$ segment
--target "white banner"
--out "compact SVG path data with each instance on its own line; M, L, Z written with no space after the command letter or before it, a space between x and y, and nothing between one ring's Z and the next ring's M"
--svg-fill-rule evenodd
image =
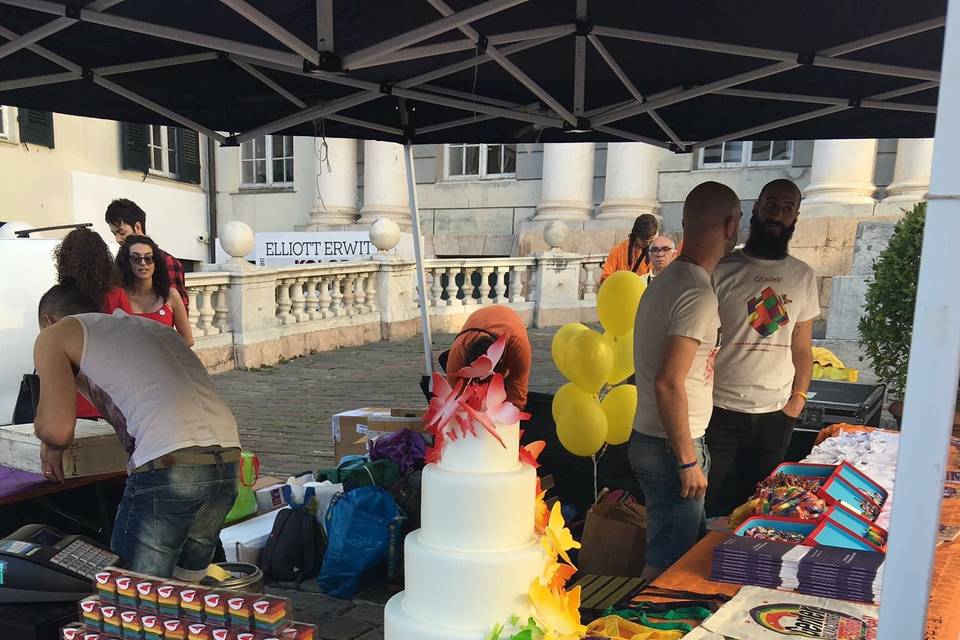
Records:
M256 234L254 249L257 265L262 266L278 266L354 260L376 253L377 249L370 240L367 232L268 232Z
M269 267L357 260L376 253L377 249L369 239L369 233L365 231L331 231L327 232L261 232L256 234L253 251L245 258L259 266ZM409 259L413 259L412 236L403 232L398 247L389 252ZM216 245L216 260L219 265L230 258L222 248L218 239Z

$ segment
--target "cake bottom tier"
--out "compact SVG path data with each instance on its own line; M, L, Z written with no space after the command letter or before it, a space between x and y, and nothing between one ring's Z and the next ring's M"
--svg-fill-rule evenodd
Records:
M401 592L392 597L386 605L384 623L384 640L487 640L496 623L491 623L488 629L482 630L470 630L445 627L432 623L422 621L410 615L404 608L405 593ZM501 621L506 627L500 638L510 638L511 631L506 621Z
M471 551L440 548L424 543L419 530L408 535L405 541L405 590L402 601L404 611L416 620L442 627L488 633L497 624L505 624L513 614L525 620L530 613L531 607L528 595L530 584L542 574L546 558L536 541L513 550L493 551Z

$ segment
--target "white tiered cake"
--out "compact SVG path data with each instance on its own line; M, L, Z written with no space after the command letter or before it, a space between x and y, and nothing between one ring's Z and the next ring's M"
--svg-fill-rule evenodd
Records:
M532 466L519 462L519 424L496 426L504 445L482 428L476 434L444 442L440 462L426 465L422 480L421 527L405 539L405 591L391 598L385 609L385 640L484 640L496 624L505 624L514 615L525 621L531 613L530 586L543 572L548 558L535 536L536 471Z

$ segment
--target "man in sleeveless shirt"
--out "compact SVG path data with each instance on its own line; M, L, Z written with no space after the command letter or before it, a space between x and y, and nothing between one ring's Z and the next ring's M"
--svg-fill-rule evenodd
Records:
M47 479L63 481L62 453L74 440L77 390L88 399L113 427L129 456L127 485L117 512L110 546L128 569L149 575L200 581L213 557L223 522L237 495L240 449L236 420L215 388L202 363L177 334L161 324L117 311L114 315L95 313L97 305L78 289L58 284L45 293L39 304L40 334L35 343L34 358L42 392L35 421L35 433L41 441L42 470Z

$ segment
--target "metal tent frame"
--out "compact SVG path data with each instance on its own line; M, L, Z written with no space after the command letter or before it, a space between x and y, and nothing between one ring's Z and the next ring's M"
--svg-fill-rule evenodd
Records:
M26 50L64 69L60 72L0 80L0 93L84 80L145 108L162 118L198 131L223 144L235 145L263 134L279 132L322 118L350 125L371 136L405 141L405 164L414 231L420 239L412 145L423 136L489 121L511 120L533 131L559 129L589 139L639 141L678 151L691 151L724 141L752 137L854 109L936 115L936 140L913 338L885 584L882 595L880 639L922 638L929 591L942 488L960 364L960 300L943 292L960 271L960 255L947 240L960 238L960 199L956 177L960 172L960 120L949 115L960 112L960 0L950 0L947 14L813 52L785 51L589 23L586 0L576 0L576 21L542 27L485 35L472 24L526 3L531 0L486 0L457 11L442 0L426 0L438 14L436 20L341 56L335 46L333 0L316 0L316 44L309 44L246 0L220 1L283 48L276 48L154 23L108 12L124 0L97 0L85 6L45 0L0 0L0 4L52 16L52 20L19 34L1 24L0 60ZM225 58L298 110L226 136L215 122L204 123L136 92L111 77L175 67L188 74L190 65ZM696 86L680 86L648 96L632 80L609 46L617 40L766 61L770 64ZM45 48L39 43L81 22L196 47L196 53L88 68ZM698 140L686 140L660 111L705 96L737 97L767 104L810 104L812 109ZM870 95L817 95L753 89L750 83L804 67L909 80L910 84ZM573 91L568 103L539 83L510 57L569 36L574 38ZM941 71L865 61L851 54L944 28L945 38ZM520 102L438 86L435 81L492 62L527 90L531 100ZM586 55L594 49L632 99L587 110ZM364 71L412 61L427 62L459 52L475 52L474 56L397 81L378 82L363 78ZM284 75L355 90L318 104L299 97L279 80ZM343 113L389 96L398 100L399 118L392 124ZM464 112L461 118L412 126L408 103L435 105ZM416 262L427 370L432 368L420 242L416 242ZM620 124L645 114L665 139L639 133ZM939 88L938 104L903 102L897 99ZM455 31L464 38L427 42Z

